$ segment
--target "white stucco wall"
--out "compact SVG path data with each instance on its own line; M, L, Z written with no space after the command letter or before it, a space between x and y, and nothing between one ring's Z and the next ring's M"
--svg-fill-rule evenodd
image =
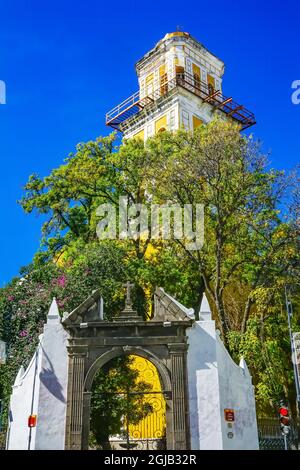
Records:
M259 449L257 427L255 402L254 393L251 377L245 363L243 368L234 363L224 346L220 338L217 336L216 346L220 389L220 407L222 411L222 423L223 449L227 450L236 449L252 450ZM235 420L230 428L224 417L224 408L234 409ZM233 437L229 438L227 433L232 433Z
M212 319L206 297L203 303L204 307L200 313L200 321L196 321L191 328L187 330L188 342L189 347L187 357L189 401L189 411L191 435L191 450L209 450L220 449L245 450L258 449L258 440L254 392L250 375L245 361L241 360L241 367L234 363L224 346L215 327L215 323ZM225 419L224 412L225 408L234 409L235 421L229 425Z
M55 300L51 306L44 329L44 334L40 336L40 343L26 371L20 370L13 387L10 404L10 419L7 440L7 449L12 450L19 449L60 450L64 449L65 437L65 432L67 381L68 375L67 334L62 325ZM29 430L28 425L28 418L31 413L37 415L37 426Z
M7 448L10 450L26 450L35 448L36 428L28 428L28 418L30 414L37 414L39 395L39 382L38 378L41 368L42 350L41 345L44 338L40 335L40 343L26 371L21 367L14 384L10 402L9 421L9 425L7 439Z
M38 417L36 435L35 449L38 450L63 450L65 443L65 423L66 415L68 368L67 341L68 336L62 325L54 319L48 321L44 328L44 338L42 346L42 355L41 368L39 376L40 387L39 392L39 400L37 413Z
M191 450L208 449L222 449L222 435L221 418L219 394L219 382L217 361L215 331L215 326L213 321L196 321L193 325L187 332L189 345L187 359L189 398L189 406L191 445Z

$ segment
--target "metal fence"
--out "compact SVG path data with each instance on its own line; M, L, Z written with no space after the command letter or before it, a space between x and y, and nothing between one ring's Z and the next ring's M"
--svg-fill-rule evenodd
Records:
M260 450L284 450L284 441L283 436L281 433L279 419L275 418L258 418L258 424L259 446ZM291 431L287 439L288 443L289 450L298 450L298 431L300 423L292 422L291 425Z

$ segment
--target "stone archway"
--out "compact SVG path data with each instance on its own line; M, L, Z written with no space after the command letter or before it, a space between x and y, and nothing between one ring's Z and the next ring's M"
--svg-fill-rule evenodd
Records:
M131 354L143 357L153 363L158 370L162 385L163 390L171 392L171 383L169 373L167 369L161 361L148 350L145 349L139 346L124 346L122 347L115 347L108 351L103 354L97 358L88 371L85 378L84 389L87 393L90 391L94 376L100 368L112 359L120 356L127 355Z
M167 437L171 438L172 432L169 432L169 427L172 431L172 421L173 417L172 410L172 386L169 372L165 366L153 354L148 351L138 347L116 347L99 357L90 368L86 376L84 386L84 396L89 398L84 400L83 409L83 414L86 418L86 423L89 423L88 417L91 415L91 401L93 381L99 370L114 359L120 357L141 358L145 360L142 363L148 373L151 372L150 365L155 372L159 382L158 388L152 387L143 393L138 393L141 399L148 403L152 402L159 406L163 413L160 418L162 418L164 423L163 429L155 422L159 417L154 408L147 420L141 419L141 425L144 421L144 426L139 426L129 426L125 425L122 428L129 441L133 442L134 436L130 437L133 427L135 428L135 444L138 443L139 448L148 448L148 445L171 446L172 442L166 443ZM89 429L87 424L83 429L83 448L88 448ZM138 392L128 393L129 399L135 397ZM142 435L146 428L147 433L154 435L144 436ZM164 429L166 432L166 440L163 436ZM124 395L121 390L118 394Z
M186 360L187 347L186 328L191 327L192 319L161 289L157 289L155 300L155 315L151 321L144 321L136 314L127 298L125 310L114 321L104 322L101 310L102 303L99 291L94 292L88 299L63 319L63 323L69 334L68 353L69 357L68 380L68 390L66 424L66 449L87 449L88 445L91 393L91 388L94 376L99 369L114 357L131 354L142 356L154 364L157 369L165 393L166 405L166 441L168 450L184 450L189 448L188 398Z

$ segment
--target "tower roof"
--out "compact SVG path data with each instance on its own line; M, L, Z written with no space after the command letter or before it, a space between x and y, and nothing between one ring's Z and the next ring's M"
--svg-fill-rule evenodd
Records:
M189 33L187 32L177 31L175 32L171 32L166 34L162 39L158 41L156 45L139 60L137 62L135 66L137 71L142 68L145 62L150 58L157 53L162 52L169 43L170 45L174 41L190 42L192 46L212 56L220 62L220 66L224 68L224 62L220 59L214 54L210 51L200 42Z

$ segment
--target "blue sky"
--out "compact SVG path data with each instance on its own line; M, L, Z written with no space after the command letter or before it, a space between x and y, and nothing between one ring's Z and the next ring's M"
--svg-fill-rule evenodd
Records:
M0 105L0 157L1 161L0 184L1 210L0 253L0 287L18 273L20 267L28 263L39 246L41 219L34 215L25 215L15 201L22 196L22 187L31 173L36 172L43 176L59 165L78 142L88 140L109 132L104 123L105 112L138 89L133 65L168 32L175 31L177 26L190 33L226 63L223 87L224 94L243 104L255 113L258 123L251 131L264 142L265 150L272 150L273 167L289 169L299 162L300 146L299 132L300 107L291 103L291 83L300 78L299 41L299 2L293 0L251 1L246 2L225 0L186 2L176 0L165 2L120 1L106 2L99 0L72 1L62 0L52 2L0 0L0 80L5 80L7 87L7 105Z

